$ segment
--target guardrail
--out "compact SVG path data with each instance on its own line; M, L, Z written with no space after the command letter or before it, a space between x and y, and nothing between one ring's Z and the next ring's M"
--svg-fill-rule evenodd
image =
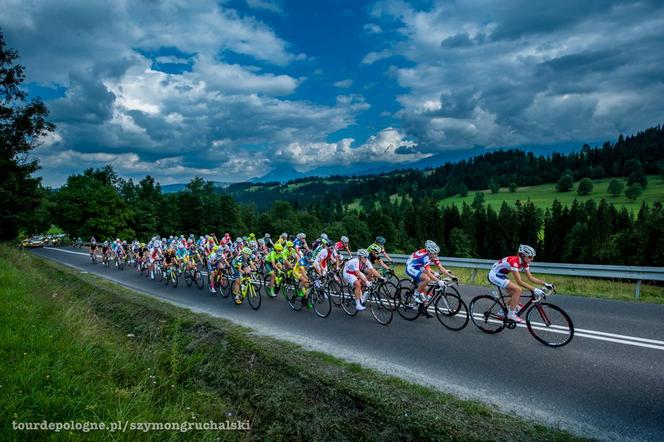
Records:
M639 299L642 281L664 281L664 267L621 266L566 263L533 262L530 266L534 273L571 276L616 279L636 280L635 297ZM474 270L471 274L471 283L475 280L479 270L489 270L496 260L447 257L439 257L445 267L468 268ZM396 263L404 264L410 255L389 254Z

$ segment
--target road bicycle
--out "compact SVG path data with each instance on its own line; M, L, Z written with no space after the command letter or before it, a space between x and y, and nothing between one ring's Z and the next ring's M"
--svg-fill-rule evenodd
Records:
M199 269L197 265L194 265L190 268L185 268L183 273L185 282L188 287L191 287L195 283L199 290L202 290L204 286L204 278L202 273Z
M547 346L554 347L561 347L568 344L574 337L574 326L570 316L561 308L544 300L555 293L555 288L542 287L543 295L539 298L532 292L521 296L529 298L525 305L520 306L517 315L521 317L525 313L526 328L536 340ZM518 325L515 321L509 318L506 313L508 311L504 291L498 286L498 292L494 295L481 295L473 298L470 304L471 317L474 324L485 333L494 334L499 332L506 328L515 329Z
M443 326L451 330L457 331L466 327L469 319L469 312L467 307L460 295L456 286L459 283L451 278L446 278L441 280L432 282L428 284L424 302L419 303L415 301L415 291L417 287L411 280L410 286L402 285L399 290L399 303L397 310L400 316L407 320L413 321L422 315L428 318L432 317L428 310L433 306L436 318Z
M224 298L226 298L230 295L231 287L230 275L227 267L222 268L218 267L208 273L208 285L211 290L213 281L214 283L214 290L220 295Z
M91 252L90 255L92 263L95 265L97 264L97 259L96 252Z
M260 279L254 276L252 271L248 274L244 274L240 279L240 302L235 301L237 305L241 304L245 298L247 299L251 308L257 310L260 308L261 304Z
M330 315L332 307L329 291L323 284L323 280L317 279L304 294L299 293L299 288L288 300L289 306L295 311L301 311L304 305L311 304L316 315L322 318L326 318Z
M387 325L392 321L394 311L392 290L397 290L395 285L382 279L377 282L370 282L365 288L362 295L361 301L364 305L368 304L373 317L380 325ZM341 306L345 313L354 317L357 313L355 296L353 287L347 284L340 285L335 281L330 281L330 290L340 290L341 296Z
M110 257L108 252L102 254L102 264L106 267L108 268L110 265Z
M380 275L385 278L388 282L390 282L395 285L398 285L400 280L396 274L395 273L393 266L393 264L389 263L387 269L382 267L381 265L379 269L378 270Z
M178 273L177 268L172 262L169 266L164 269L163 274L163 281L165 285L172 284L173 288L177 288L178 284L179 277Z

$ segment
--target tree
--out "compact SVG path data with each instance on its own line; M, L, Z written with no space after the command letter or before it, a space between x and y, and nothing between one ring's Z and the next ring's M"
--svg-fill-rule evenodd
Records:
M461 197L466 197L468 193L468 188L465 183L462 183L459 187L459 193Z
M593 185L592 181L588 178L587 177L582 179L579 183L577 191L579 195L587 195L591 193L593 189Z
M639 183L643 189L644 188L647 187L648 182L646 176L643 171L639 170L631 173L628 178L627 183L628 186L635 183Z
M22 66L15 63L19 57L17 52L5 46L4 36L0 31L0 202L0 240L6 240L15 238L22 222L39 204L43 194L39 192L40 179L30 176L39 168L38 161L28 159L27 154L40 144L40 140L56 127L45 120L49 111L40 99L27 100L27 94L21 87L25 77Z
M620 180L616 179L612 179L609 184L607 191L612 196L616 197L621 194L622 194L624 187L624 183Z
M637 159L633 158L626 161L623 167L623 171L624 175L629 176L631 173L639 171L643 171L643 167L642 162Z
M116 188L110 184L116 176L111 167L103 169L88 169L81 175L73 175L68 178L66 184L60 188L54 198L53 219L72 238L78 237L87 238L94 236L100 240L116 237L121 238L127 238L134 237L134 231L130 227L130 222L134 219L135 213L122 198Z
M626 197L631 200L635 200L637 198L642 194L643 190L641 184L637 183L633 183L626 188L625 193Z
M517 184L514 182L513 182L509 184L509 192L513 193L516 192L517 188Z
M570 191L573 187L574 180L572 176L568 174L563 174L558 181L556 186L557 190L561 192L565 192Z
M489 188L492 194L495 194L499 192L500 188L500 186L493 180L492 179L489 183Z

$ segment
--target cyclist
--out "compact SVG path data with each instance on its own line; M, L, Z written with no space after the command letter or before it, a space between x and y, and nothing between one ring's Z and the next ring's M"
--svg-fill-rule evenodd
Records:
M341 236L340 241L338 241L335 245L334 249L337 255L340 257L342 252L345 251L348 253L349 258L352 258L352 255L350 251L349 244L349 239L348 237L344 235L345 236Z
M456 281L459 279L442 266L437 256L440 251L439 247L434 241L428 240L425 243L425 248L415 251L408 259L406 265L406 272L417 286L414 296L415 303L422 303L427 299L425 294L426 288L429 283L440 279L438 275L430 269L431 262L438 267L441 272Z
M362 295L362 286L366 286L369 282L364 272L373 268L368 258L370 253L365 249L359 249L357 252L357 257L347 261L344 266L343 275L344 279L353 289L356 302L356 310L361 311L365 309L361 299Z
M323 277L327 271L327 267L328 261L335 263L335 260L332 251L332 244L322 239L321 244L322 249L316 256L313 262L313 267L319 277Z
M293 242L295 249L300 257L303 256L306 252L310 252L310 250L307 244L306 239L306 234L304 233L298 233L295 240Z
M386 265L381 258L381 254L387 258L389 262L393 262L391 258L387 253L384 247L386 241L384 237L380 236L377 236L374 243L368 246L366 250L370 253L369 257L371 262L374 266L378 264L385 269L389 271L389 266Z
M232 264L233 278L235 278L233 286L233 292L235 295L235 304L242 304L242 293L240 293L240 281L242 277L250 275L252 271L255 271L255 267L253 263L254 258L251 250L248 246L241 249L239 256L233 259Z
M275 270L282 271L282 266L284 261L283 250L283 246L277 242L274 247L268 254L265 259L265 270L270 277L268 285L267 292L270 297L276 297L274 286L275 286Z
M553 285L534 277L530 272L529 265L533 260L536 255L535 249L529 245L521 244L519 246L517 255L506 257L493 264L492 268L488 274L488 278L491 283L507 291L509 299L508 308L508 318L518 323L524 322L516 313L518 307L520 297L522 293L522 287L528 289L537 297L541 297L544 293L541 289L532 286L523 281L520 274L521 272L525 273L529 281L544 286L548 289L552 289ZM514 281L507 279L511 272L514 276Z
M96 253L97 246L96 239L93 237L92 237L90 242L91 242L89 249L90 255L92 258L92 255Z

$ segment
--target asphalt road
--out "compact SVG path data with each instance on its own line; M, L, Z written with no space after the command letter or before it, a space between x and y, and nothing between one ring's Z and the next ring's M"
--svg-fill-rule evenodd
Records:
M549 300L563 308L572 317L576 331L573 341L563 348L548 348L534 340L524 328L504 331L496 335L485 335L470 322L466 328L458 332L448 331L435 319L420 318L411 323L396 316L389 326L377 324L368 310L350 318L336 306L328 318L320 319L310 311L292 312L282 298L269 299L265 295L260 310L252 311L247 304L235 306L230 299L210 295L206 289L187 288L182 281L177 289L154 282L131 269L123 271L92 264L88 256L77 248L34 249L35 254L108 278L157 298L251 327L258 333L277 337L418 383L470 399L475 399L530 419L559 426L579 434L606 440L664 440L664 305L641 304L558 295ZM460 286L467 304L473 296L488 291L480 287Z

